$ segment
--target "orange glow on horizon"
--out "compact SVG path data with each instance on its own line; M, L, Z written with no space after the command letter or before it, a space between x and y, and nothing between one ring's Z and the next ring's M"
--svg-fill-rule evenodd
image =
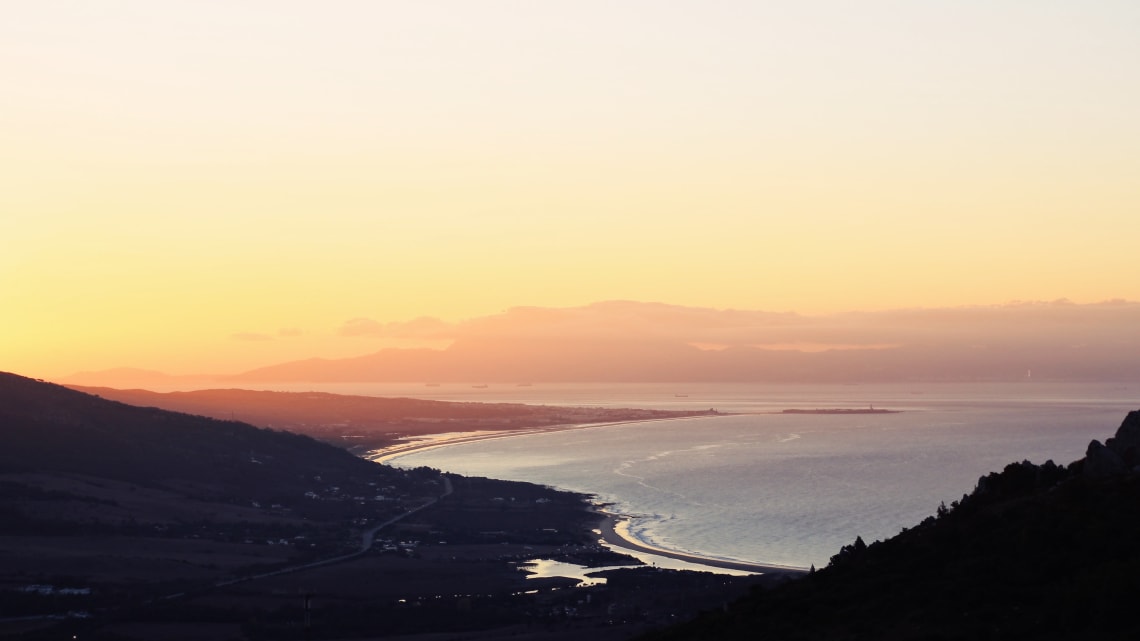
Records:
M127 365L176 373L231 373L291 359L355 357L388 346L441 346L450 338L340 335L352 318L397 326L426 315L455 325L490 317L520 305L566 310L608 300L659 301L684 307L819 315L1069 299L1084 304L1120 298L1140 301L1140 267L1133 247L1140 234L1140 83L1133 82L1140 55L1130 6L1071 6L1048 12L1013 1L947 6L825 1L820 7L747 2L474 4L452 0L424 5L347 1L333 11L308 3L174 4L127 0L114 7L25 3L0 28L0 53L14 63L3 87L0 287L2 368L43 378Z

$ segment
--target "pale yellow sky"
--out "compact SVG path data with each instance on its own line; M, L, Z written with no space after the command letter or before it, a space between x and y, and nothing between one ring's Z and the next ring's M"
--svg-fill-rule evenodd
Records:
M612 299L659 301L682 305L809 313L1000 303L1011 300L1140 300L1140 210L1140 5L1124 1L854 2L298 2L65 2L6 3L0 34L5 80L0 86L0 369L47 377L122 365L181 372L231 372L292 358L349 356L377 348L335 335L347 320L407 321L424 314L458 322L520 305L571 306Z

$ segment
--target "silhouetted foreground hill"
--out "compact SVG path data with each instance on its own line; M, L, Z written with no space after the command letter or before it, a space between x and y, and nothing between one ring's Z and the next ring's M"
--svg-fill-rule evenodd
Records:
M393 472L306 436L254 427L248 424L132 406L7 373L0 373L0 424L4 445L0 453L0 473L49 471L75 473L153 485L177 480L194 482L229 492L255 494L259 491L289 492L311 484L303 478L319 475L332 484L354 475L374 475Z
M659 641L705 639L1140 639L1140 617L1136 617L1136 598L1140 591L1140 474L1135 466L1140 433L1140 412L1131 412L1108 444L1091 443L1088 457L1068 465L1016 463L980 479L974 492L915 527L888 540L867 545L860 539L840 550L827 568L772 590L758 590L722 611L706 613L693 622L643 637Z

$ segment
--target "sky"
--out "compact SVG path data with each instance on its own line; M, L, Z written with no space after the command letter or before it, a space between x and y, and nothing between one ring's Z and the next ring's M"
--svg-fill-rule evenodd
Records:
M46 378L125 365L179 373L229 373L296 358L352 356L421 339L344 331L349 323L405 324L423 316L454 325L520 307L576 308L600 301L649 301L704 309L828 315L848 312L997 305L1018 301L1140 300L1140 180L1140 3L1104 0L705 2L350 1L5 1L0 35L0 269L0 369Z

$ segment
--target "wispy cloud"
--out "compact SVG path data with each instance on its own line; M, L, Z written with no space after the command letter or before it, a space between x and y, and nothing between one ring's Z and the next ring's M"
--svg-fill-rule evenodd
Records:
M245 342L261 342L274 340L273 336L265 333L247 332L239 332L231 335L232 339Z

